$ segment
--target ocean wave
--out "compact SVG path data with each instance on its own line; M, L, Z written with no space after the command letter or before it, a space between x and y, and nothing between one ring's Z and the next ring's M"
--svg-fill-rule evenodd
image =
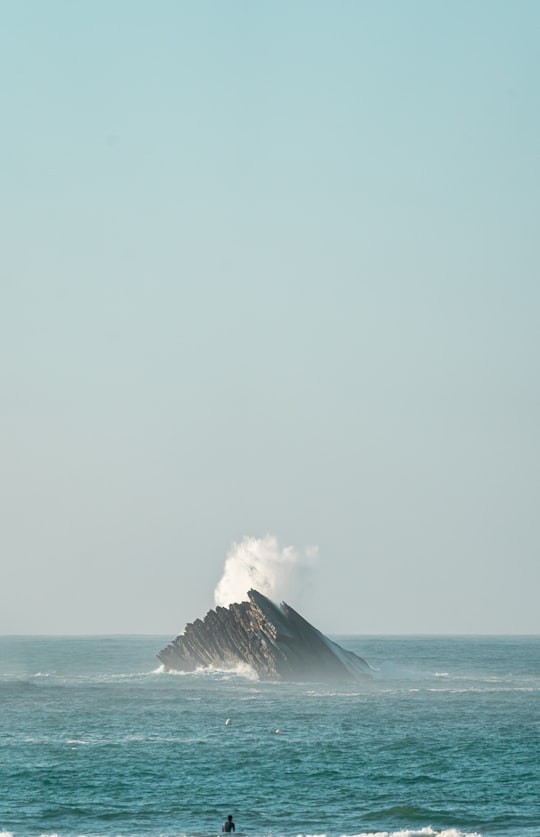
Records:
M229 668L219 668L211 666L203 667L198 667L193 671L183 671L167 669L162 664L152 672L155 674L162 674L168 676L195 677L206 677L216 679L230 679L234 677L239 677L245 680L255 681L259 680L258 676L254 669L246 663L239 663Z
M436 830L429 826L419 829L402 829L391 831L364 831L349 835L342 835L339 837L483 837L477 832L464 832L458 829L453 828L440 830ZM214 837L214 835L196 834L191 831L175 834L174 837ZM14 832L0 831L0 837L22 837ZM39 837L63 837L56 832L46 832L39 835ZM294 837L328 837L324 834L310 834L306 833L305 835L299 834ZM268 837L268 835L254 835L254 837ZM158 837L158 835L150 834L147 837ZM86 837L86 835L82 834L77 837ZM167 837L167 835L159 835L159 837ZM245 835L239 835L239 837L245 837Z
M408 829L393 831L371 832L361 832L356 835L347 835L347 837L482 837L478 832L463 832L457 829L445 829L441 831L429 827L425 827L420 829Z
M371 832L362 832L356 835L349 835L346 837L482 837L478 832L465 832L455 829L447 829L440 831L427 827L419 830L415 829L407 829L395 831Z

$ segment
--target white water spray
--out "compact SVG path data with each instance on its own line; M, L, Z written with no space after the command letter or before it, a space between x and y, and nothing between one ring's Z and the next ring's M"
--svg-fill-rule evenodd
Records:
M292 604L299 599L308 582L318 559L318 548L313 546L300 551L291 546L281 547L275 536L267 535L262 538L246 537L239 543L233 543L227 555L223 574L214 591L215 605L225 607L233 603L247 600L247 593L252 587L275 602L287 599Z

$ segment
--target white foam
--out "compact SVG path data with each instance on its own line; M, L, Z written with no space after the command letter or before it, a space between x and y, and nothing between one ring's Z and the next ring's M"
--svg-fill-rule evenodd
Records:
M363 832L353 835L342 835L342 837L483 837L478 832L464 832L453 828L440 831L435 830L430 826L419 829L405 829L389 832L390 831L374 832ZM306 835L306 837L311 837L311 835Z
M233 543L227 555L223 574L215 589L214 596L216 606L226 607L233 603L245 601L249 590L254 588L272 600L298 597L306 585L306 575L311 573L316 563L318 555L318 547L308 547L302 552L291 546L281 547L276 537L268 534L264 538L246 537L239 543Z
M361 832L351 835L341 835L341 837L482 837L482 835L476 832L463 832L458 829L451 828L438 831L429 826L418 829L404 829L393 831ZM326 834L306 834L304 835L298 833L297 837L326 837ZM16 837L13 832L0 831L0 837ZM60 837L55 831L54 833L43 833L39 837ZM179 837L188 837L188 833L185 833ZM79 837L87 837L84 834Z
M220 668L212 666L202 666L198 667L193 671L184 671L172 669L168 669L160 666L156 673L164 674L166 676L197 677L219 677L223 678L240 677L244 679L256 681L259 679L255 670L245 663L239 662L237 665L226 668Z
M209 666L207 667L198 667L194 673L200 675L230 677L240 677L249 680L258 680L258 676L254 669L246 663L240 662L237 665L226 668Z

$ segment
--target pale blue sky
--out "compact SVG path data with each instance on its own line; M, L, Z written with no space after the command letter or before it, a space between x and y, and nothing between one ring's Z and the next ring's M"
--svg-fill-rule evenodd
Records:
M0 633L176 633L210 608L231 541L273 534L283 546L318 546L319 562L303 595L290 603L327 633L539 633L540 305L538 222L540 215L540 5L536 2L295 2L80 2L0 0L1 182L1 588Z

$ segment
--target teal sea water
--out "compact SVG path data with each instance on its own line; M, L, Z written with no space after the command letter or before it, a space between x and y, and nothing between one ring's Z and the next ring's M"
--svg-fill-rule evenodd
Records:
M260 683L246 672L207 671L190 674L163 673L155 656L173 637L0 637L0 836L30 837L34 835L99 836L217 835L227 814L233 814L238 831L251 837L373 835L440 837L538 837L540 833L540 637L332 637L345 647L363 655L376 670L373 681L344 685Z

